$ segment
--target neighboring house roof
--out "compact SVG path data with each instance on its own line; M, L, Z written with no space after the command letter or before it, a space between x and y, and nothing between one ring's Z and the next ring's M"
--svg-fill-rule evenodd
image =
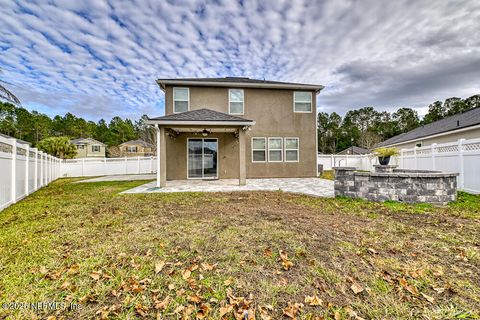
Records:
M256 122L228 114L204 108L205 109L200 109L179 113L153 118L149 118L149 123L172 124L184 124L199 124L199 125L207 123L212 124L219 123L223 124L242 125L252 125Z
M369 150L367 149L355 146L352 146L339 152L337 154L341 155L346 154L350 154L359 155L368 154L369 152Z
M132 140L125 142L121 144L120 145L120 146L133 145L139 145L143 147L153 147L153 144L150 143L143 140L137 139L136 140Z
M424 125L405 133L396 136L386 140L376 145L375 148L380 147L394 145L407 142L414 140L418 140L439 134L445 134L449 132L453 132L461 129L465 129L476 125L480 125L480 108L475 108L440 120Z
M291 89L314 90L318 93L325 87L321 85L309 84L263 80L253 79L245 77L226 77L222 78L182 78L158 79L157 82L164 91L166 85L185 85L208 86L223 86L228 87L232 86L241 87L274 88L283 89Z
M71 142L76 145L81 144L96 144L105 145L105 144L101 142L91 138L78 138L76 139L72 139Z

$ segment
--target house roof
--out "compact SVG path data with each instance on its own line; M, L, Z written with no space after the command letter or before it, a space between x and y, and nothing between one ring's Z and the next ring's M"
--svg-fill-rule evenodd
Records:
M137 139L136 140L132 140L125 142L121 144L120 145L120 146L127 145L140 145L144 147L153 147L153 144L150 143L143 140Z
M338 154L354 154L358 155L367 154L369 153L369 150L367 149L355 146L351 146L351 147L345 149L337 153Z
M81 144L87 143L92 144L98 144L105 145L105 144L101 142L91 138L79 138L75 139L72 139L71 142L76 145Z
M461 129L465 129L476 125L480 125L480 108L475 108L470 110L424 125L405 133L395 136L376 145L374 148L394 145L420 139L439 134L445 134L449 132L453 132Z
M242 87L270 88L285 89L315 90L318 94L325 86L320 85L299 83L252 79L245 77L226 77L222 78L180 78L158 79L157 82L163 91L166 85L183 85L206 86Z
M153 118L149 118L149 123L154 124L185 124L200 125L204 124L221 125L252 125L256 123L251 120L246 119L228 114L204 108L205 109L200 109L179 113Z

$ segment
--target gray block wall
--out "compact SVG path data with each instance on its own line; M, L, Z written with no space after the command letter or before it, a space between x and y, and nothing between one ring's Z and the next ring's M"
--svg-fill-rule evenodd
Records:
M377 166L375 172L359 172L353 167L335 167L335 196L343 196L353 198L360 198L373 201L385 201L390 200L409 203L429 203L443 205L456 200L457 194L457 173L443 173L436 171L414 170L409 170L395 169L395 166Z

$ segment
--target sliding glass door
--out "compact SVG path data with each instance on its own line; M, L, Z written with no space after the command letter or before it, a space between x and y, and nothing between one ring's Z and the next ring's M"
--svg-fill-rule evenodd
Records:
M217 163L218 159L218 140L211 138L206 139L196 138L192 138L187 140L188 160L188 166L187 170L189 179L214 179L218 177L217 171L218 165Z

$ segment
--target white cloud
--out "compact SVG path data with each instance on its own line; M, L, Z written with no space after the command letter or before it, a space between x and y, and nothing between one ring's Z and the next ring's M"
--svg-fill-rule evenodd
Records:
M24 105L42 110L52 115L69 111L90 119L109 118L115 115L137 117L144 113L159 115L163 113L163 95L155 83L156 78L177 77L248 76L255 78L325 84L327 88L319 97L320 110L343 113L350 108L370 105L385 109L411 105L422 110L429 102L455 95L465 97L479 92L480 20L480 4L475 1L446 2L416 1L414 5L408 1L246 1L241 3L234 0L216 2L196 1L142 1L130 2L90 0L91 1L7 2L0 7L0 25L2 29L0 40L0 66L4 70L3 77L15 86L11 89L19 95Z

